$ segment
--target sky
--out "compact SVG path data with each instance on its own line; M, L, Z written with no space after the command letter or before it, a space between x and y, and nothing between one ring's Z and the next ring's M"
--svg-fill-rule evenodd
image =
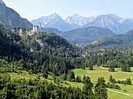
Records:
M74 14L78 14L82 16L88 17L93 16L97 16L103 14L107 14L109 13L116 14L123 18L133 18L133 0L3 0L3 2L5 2L7 6L12 8L16 11L22 16L20 17L26 18L31 21L32 20L38 18L42 16L46 16L56 12L57 13L62 17L65 18Z

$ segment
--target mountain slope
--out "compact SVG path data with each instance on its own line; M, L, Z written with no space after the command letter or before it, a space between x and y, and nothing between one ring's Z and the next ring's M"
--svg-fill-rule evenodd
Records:
M31 28L32 26L32 24L26 19L21 18L21 17L17 12L10 8L5 5L4 3L0 3L0 24L1 24L5 27L9 28L14 27L18 27L18 26L27 28ZM0 1L2 2L2 0Z
M62 35L62 36L71 42L76 43L85 43L100 39L104 37L115 35L115 33L114 33L108 29L96 27L89 27L85 28L81 28L70 31L64 32Z
M5 5L5 3L1 0L0 0L0 4Z
M54 13L48 16L44 16L40 18L33 20L30 22L33 23L35 25L40 25L41 24L43 28L55 28L63 31L70 30L72 29L71 25L65 22L57 13Z
M22 51L21 51L19 46L18 43L19 43L21 39L17 34L13 33L9 30L7 30L3 29L3 26L1 30L0 28L0 56L4 57L5 56L11 59L13 58L16 59L21 59Z
M125 48L128 47L133 47L133 30L130 31L125 34L121 34L110 37L106 37L97 41L97 42L95 45L93 42L86 45L84 46L87 47L91 47L95 48L96 47L111 46L120 46Z
M33 52L37 52L40 51L40 53L45 54L43 53L50 55L56 56L65 57L75 56L76 54L76 48L68 42L68 41L61 37L53 33L43 32L41 33L40 33L34 36L33 35L31 39L30 37L30 42L29 40L28 44L30 48L30 50L31 48Z
M21 37L16 33L11 32L10 30L0 29L0 59L5 59L10 62L14 62L17 64L21 64L21 66L23 69L32 71L33 73L37 73L41 72L42 73L47 72L51 72L55 74L53 75L58 75L66 73L75 66L70 60L78 56L79 58L79 52L76 50L80 49L72 45L66 40L59 36L53 33L49 33L43 32L36 35L30 36L26 35L22 35Z
M69 16L64 20L67 22L72 25L75 25L76 27L76 25L80 27L86 25L88 23L92 22L94 19L94 17L90 17L86 18L88 17L83 17L77 14L73 14L75 15Z
M130 31L125 34L122 34L111 37L103 39L102 41L101 39L101 44L105 44L109 45L114 44L132 44L133 42L133 30Z
M63 32L57 29L53 28L42 28L41 31L44 32L49 32L54 33L58 35L61 35Z
M101 15L97 17L96 18L93 22L86 24L85 27L92 26L100 27L107 28L118 34L122 34L127 32L132 29L133 29L133 21L129 19L123 19L120 17L116 15L112 14L108 14L106 15Z
M70 30L75 29L86 27L90 27L92 26L96 27L100 27L109 29L115 33L118 34L123 34L133 29L133 19L125 19L118 16L114 14L110 14L100 15L95 18L93 17L83 17L77 14L75 14L66 18L66 19L61 18L58 14L54 13L54 14L36 19L32 21L31 22L35 25L39 25L41 23L44 28L55 28L62 31L66 31Z

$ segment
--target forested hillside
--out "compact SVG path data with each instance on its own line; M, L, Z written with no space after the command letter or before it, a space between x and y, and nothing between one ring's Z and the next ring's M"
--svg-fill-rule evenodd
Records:
M68 40L69 41L75 43L85 43L90 42L101 39L101 38L111 36L116 34L114 33L110 30L105 28L95 27L87 27L85 28L81 28L69 31L62 33L62 36Z
M131 68L132 68L133 64L132 59L133 51L130 47L126 48L125 46L120 46L118 43L114 46L101 46L93 47L87 48L89 47L83 47L83 48L72 45L66 40L59 36L53 33L41 32L35 35L30 36L24 33L23 35L19 36L18 33L13 32L8 29L4 29L1 25L0 36L0 61L1 85L1 97L15 97L19 98L26 97L24 98L33 97L37 98L48 97L46 98L60 97L60 96L68 98L69 97L76 99L77 97L81 97L83 99L87 98L92 99L89 97L102 97L105 99L107 99L107 92L106 87L111 88L115 88L120 90L120 85L109 85L113 83L109 83L105 83L104 78L99 78L97 84L92 84L89 78L85 78L75 74L72 70L77 68L81 68L85 70L95 71L96 68L106 68L110 72L116 72L116 68L120 68L120 71L125 72L132 72ZM28 72L30 76L34 74L39 75L33 80L31 79L27 80L21 79L14 81L12 77L10 78L11 75L22 75L24 71ZM70 83L75 82L79 84L83 84L83 90L74 88L67 88L68 84L63 81L67 81ZM119 81L115 81L114 83L127 84L132 84L131 79L127 77L127 80ZM23 96L16 93L19 91L25 90L29 91L29 88L33 89L28 96L25 92ZM130 32L126 34L128 36L122 37L126 42L127 40L125 37L129 37L133 34ZM64 93L70 93L69 89L74 93L70 96L65 96ZM103 87L105 92L100 95L100 93L97 93L97 90L103 91L102 90ZM52 79L54 83L50 84L47 80L51 80ZM43 86L47 86L41 90L37 89ZM102 89L97 89L100 84L104 85L100 88ZM7 74L5 79L3 78L3 74ZM22 83L26 88L20 87ZM6 86L9 81L9 85L13 87ZM55 92L57 89L60 95ZM74 95L75 92L81 95ZM54 92L50 91L50 93L48 90L54 90ZM37 77L41 74L41 78ZM49 89L52 86L53 89ZM36 91L34 90L38 90L38 94ZM45 78L46 80L41 80ZM93 91L94 88L96 91ZM104 93L105 95L101 95ZM4 94L7 93L7 95Z
M92 98L96 97L96 98L100 97L107 98L107 92L104 78L99 78L96 86L95 90L103 91L101 90L104 89L103 93L97 93L97 91L93 91L93 84L88 76L83 79L82 81L80 77L75 77L74 72L69 70L77 67L78 66L82 67L84 61L83 60L80 56L80 49L72 45L67 41L59 36L56 35L52 33L40 33L36 35L30 36L29 36L25 34L21 36L20 36L16 33L11 32L9 29L1 29L0 32L0 44L1 42L0 49L0 98L23 98L27 99L30 98L41 99L45 98L48 99L52 98L52 99L56 98L63 99L73 98L75 99L79 98L83 99ZM83 90L79 88L69 87L64 87L69 85L65 82L62 87L60 84L61 79L58 78L61 76L62 80L66 80L72 82L82 82L84 83ZM31 75L36 74L38 75L35 79L31 78L28 80L25 79L26 75L25 75L24 79L20 79L9 77L14 74L21 75L24 73L22 72L27 72ZM50 83L45 80L41 80L43 79L39 77L48 78L48 76L52 76L54 83ZM100 89L97 88L100 87ZM105 93L105 95L102 94Z
M85 45L83 46L86 47L90 48L103 47L115 47L119 46L123 48L127 48L125 47L130 48L128 47L132 48L133 46L132 47L133 43L133 37L132 39L133 35L133 30L130 31L124 34L121 34L109 37L106 37L102 39L95 41L97 43L92 42Z
M14 1L12 0L0 0L0 99L133 99L133 29L133 24L132 13L131 9L133 2L121 1L118 7L117 0L107 0L104 3L99 0L86 0L82 2L80 0L76 0L76 2L67 0L65 1L57 0L54 2L51 0L44 0L37 2L37 0L32 0L32 2L28 0L23 1L19 0ZM116 13L114 14L106 14L103 12L112 13ZM61 16L52 11L62 14ZM34 26L28 21L29 19L34 25ZM40 16L43 16L37 19L35 19ZM47 15L52 12L53 14ZM92 17L89 15L94 14ZM82 16L78 15L82 13ZM119 13L119 16L115 15ZM94 15L100 15L95 17Z
M19 61L21 62L23 67L27 70L31 70L35 73L46 71L53 72L57 75L65 73L72 68L74 68L74 64L70 62L73 59L77 57L79 57L79 48L76 47L72 45L67 41L59 36L56 35L52 33L40 33L31 37L27 35L19 36L18 34L14 33L9 30L1 29L0 34L1 35L0 38L1 45L0 46L0 55L2 58L12 62L13 61Z

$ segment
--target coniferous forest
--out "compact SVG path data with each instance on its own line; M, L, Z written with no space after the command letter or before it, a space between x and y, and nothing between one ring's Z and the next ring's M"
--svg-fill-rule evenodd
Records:
M1 28L0 31L0 99L30 99L34 98L35 99L68 99L107 99L108 95L107 88L111 88L120 89L119 85L114 84L116 83L125 84L131 85L132 83L130 78L124 81L115 80L111 75L108 84L103 77L99 77L94 85L88 75L81 78L80 76L76 76L72 70L76 68L81 68L84 70L87 68L92 71L97 67L103 67L108 68L108 71L115 72L115 68L121 68L121 71L126 72L131 72L131 68L133 65L132 58L133 51L131 47L126 48L121 46L116 47L113 45L106 47L97 48L97 50L94 50L94 47L90 48L84 47L79 47L71 44L66 40L56 34L52 33L41 32L35 35L31 36L24 34L20 36L17 32L13 32L9 29ZM26 80L27 79L13 79L9 74L14 73L20 74L24 71L26 71L30 74L39 75L34 78ZM61 82L65 81L81 83L83 84L83 88L74 87L70 85L67 85L67 82ZM47 79L49 79L48 76L52 76L53 82L49 82ZM42 80L42 77L46 79Z
M4 0L0 0L0 99L133 99L133 38L133 19L130 17L133 17L131 12L133 3L131 0L124 1L124 0L119 1L115 0L107 0L102 2L99 0L88 0L83 1L79 0L74 0L77 2L67 0L65 1L58 0L54 1L48 0L42 0L37 2L36 0L32 0L32 2L28 0L22 1ZM22 16L28 18L28 19L20 17ZM54 14L46 15L50 13ZM110 14L105 14L107 12ZM95 15L88 16L92 14ZM15 10L11 9L14 8ZM55 13L58 12L59 14Z
M99 90L99 92L101 91L104 93L97 93L97 91L93 91L93 84L88 76L86 78L86 75L82 81L81 77L75 77L74 71L70 71L78 66L79 67L84 68L84 58L81 57L81 49L73 45L72 45L67 41L59 36L56 35L52 33L40 33L31 37L27 35L20 36L16 33L12 32L8 29L1 29L0 32L0 43L1 41L0 50L0 98L3 99L20 99L18 98L25 99L33 99L31 98L40 99L51 99L49 98L56 99L70 99L74 98L75 99L79 98L82 99L95 98L102 97L103 99L107 99L107 91L104 78L99 78L96 87L95 85L95 90ZM52 75L54 80L54 83L50 83L46 80L42 81L40 77L39 76L34 79L28 79L30 80L22 79L16 80L11 78L9 74L7 73L20 73L24 70L30 73L37 74L37 76L40 72L45 79L49 76L47 75ZM83 88L75 88L71 86L61 86L57 78L57 77L61 75L63 75L63 80L67 80L71 82L83 82L84 85ZM104 91L102 91L103 89L104 87Z

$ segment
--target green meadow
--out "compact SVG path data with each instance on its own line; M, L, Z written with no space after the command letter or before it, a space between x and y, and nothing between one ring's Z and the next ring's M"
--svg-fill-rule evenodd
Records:
M82 77L85 75L90 77L91 81L95 84L96 84L98 77L104 77L107 83L109 80L110 75L112 75L114 79L115 78L117 80L124 80L130 77L132 80L132 84L133 82L133 68L131 68L132 70L132 72L123 72L119 69L121 68L116 68L116 70L115 68L116 72L109 72L107 68L96 68L93 70L85 69L87 70L79 69L75 69L73 70L76 76L78 75ZM109 87L108 92L108 98L111 99L133 99L133 85L131 85L117 84L120 86L121 90L111 89ZM75 83L75 86L74 84L74 83L71 83L72 86L74 86L82 87L82 84Z
M132 67L132 72L122 72L119 67L118 69L117 67L116 72L109 72L107 68L96 68L93 70L85 69L87 70L79 69L75 69L73 70L76 76L78 75L82 77L85 75L90 77L92 82L93 82L94 86L96 84L98 77L104 77L107 83L109 80L110 75L111 75L117 80L124 80L130 77L132 80L133 83L133 69ZM131 85L117 84L120 86L121 90L119 90L108 88L108 99L133 99L133 85ZM49 76L48 79L46 79L40 74L30 74L30 73L26 71L22 71L19 73L8 73L13 81L13 79L14 79L18 80L16 79L26 79L26 80L39 78L43 81L53 82L53 80L52 76ZM83 83L72 82L66 81L62 81L61 85L65 86L69 86L82 88L83 84Z

